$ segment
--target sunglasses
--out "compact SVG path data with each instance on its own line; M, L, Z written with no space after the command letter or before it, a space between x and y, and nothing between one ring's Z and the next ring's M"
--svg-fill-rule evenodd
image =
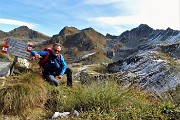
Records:
M55 49L53 49L55 53L56 52L60 53L60 51Z

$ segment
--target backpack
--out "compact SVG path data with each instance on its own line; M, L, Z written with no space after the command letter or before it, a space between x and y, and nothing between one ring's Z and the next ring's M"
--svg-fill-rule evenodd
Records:
M52 52L52 47L46 47L46 49L45 47L43 51L47 51L47 53L45 57L40 59L40 61L38 63L40 67L44 68L44 65L48 60L50 53L51 50Z
M46 47L46 49L45 47L43 51L47 51L46 56L42 58L41 57L38 63L41 69L45 70L47 66L47 64L49 57L51 50L52 52L52 47ZM58 57L60 60L60 55Z
M50 45L49 47L45 47L43 50L43 51L47 51L47 53L45 57L41 58L40 58L38 63L41 69L44 70L47 66L47 64L46 64L49 58L50 52L52 51L52 47ZM30 60L35 60L36 59L33 55ZM60 60L60 56L58 56L59 58Z

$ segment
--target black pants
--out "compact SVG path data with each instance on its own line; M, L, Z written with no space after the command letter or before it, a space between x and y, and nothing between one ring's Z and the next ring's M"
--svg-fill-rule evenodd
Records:
M47 79L45 80L47 81L51 84L57 86L59 85L59 80L58 80L54 77L58 76L56 75L51 74L51 72L44 71L43 74L43 78ZM67 86L68 86L72 87L73 83L72 85L72 69L68 68L67 67L65 73L67 76Z
M65 73L67 76L67 85L72 87L72 69L68 68L67 67Z

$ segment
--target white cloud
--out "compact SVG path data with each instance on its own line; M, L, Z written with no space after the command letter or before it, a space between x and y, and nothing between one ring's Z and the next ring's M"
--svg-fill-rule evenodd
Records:
M113 26L125 24L137 24L139 20L139 18L135 16L118 16L114 17L103 17L89 18L88 20L89 22L93 22L98 24L103 25Z
M180 1L178 0L135 0L136 4L135 2L132 7L128 7L128 12L129 12L133 11L131 15L124 16L120 16L106 17L103 16L95 17L88 18L87 20L93 24L94 24L98 25L102 27L102 29L107 27L116 28L117 31L119 25L119 30L123 31L121 26L129 26L134 25L132 26L137 26L140 24L146 24L155 29L165 29L169 27L175 30L180 30ZM129 4L131 0L127 0L126 5L128 5ZM118 4L117 4L113 7L116 7L117 9ZM110 2L112 0L108 1ZM119 0L115 0L117 1Z
M23 25L28 27L30 28L34 28L39 24L29 23L25 22L16 20L8 19L0 18L0 24L6 24L10 25L23 26Z
M139 18L135 16L118 16L114 17L105 17L89 18L88 21L93 24L94 24L100 28L102 32L103 31L106 32L102 34L106 35L104 34L109 33L113 35L119 35L123 32L127 30L128 30L132 29L135 25L139 25L138 21Z

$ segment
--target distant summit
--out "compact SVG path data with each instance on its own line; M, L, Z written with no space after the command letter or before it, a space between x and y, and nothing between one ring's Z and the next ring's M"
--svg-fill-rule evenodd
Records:
M107 61L107 58L105 54L104 55L105 51L104 46L106 43L107 38L102 34L96 31L92 28L91 27L80 30L74 27L69 27L65 26L59 33L59 34L53 36L50 41L47 42L47 44L52 44L57 42L62 44L64 49L63 50L64 54L67 55L66 58L72 58L67 60L71 62L74 61L78 61L81 55L82 56L93 52L99 54L94 54L93 59L95 60L89 61L93 63L94 63L98 62L94 59L100 59L99 57L100 57L105 61Z
M138 88L149 91L157 92L158 94L168 90L174 88L180 84L180 75L179 77L180 72L179 68L180 66L179 61L180 55L179 50L180 52L180 31L174 30L168 27L166 30L160 29L154 29L145 24L140 24L139 26L130 30L125 31L121 35L114 39L111 39L107 42L106 47L108 57L112 59L112 63L108 64L107 70L113 73L119 74L119 80L126 86L138 86Z
M137 28L141 29L146 28L151 28L146 24L140 24Z
M94 30L93 28L89 27L90 28L86 28L82 30L81 31L81 32L87 35L91 35L95 37L98 36L104 37L104 35Z
M106 35L107 38L111 39L115 39L119 36L112 35L108 33Z
M50 37L41 33L28 28L27 26L21 26L17 28L14 28L16 29L9 31L11 32L6 32L0 31L0 40L1 42L4 38L9 37L16 39L22 40L27 42L31 41L29 42L33 42L37 43L42 42L46 40L49 40L50 38Z
M9 32L11 36L15 37L16 38L23 39L21 40L25 39L24 40L28 39L34 41L32 40L38 41L42 41L50 39L50 37L45 35L41 33L28 28L27 26L21 26L17 28L16 28L13 30Z
M79 30L78 29L74 27L69 27L67 26L63 28L59 33L60 36L66 35L70 35L75 34L81 31Z
M19 27L14 29L14 31L18 30L22 30L26 31L30 29L26 26L21 26Z

